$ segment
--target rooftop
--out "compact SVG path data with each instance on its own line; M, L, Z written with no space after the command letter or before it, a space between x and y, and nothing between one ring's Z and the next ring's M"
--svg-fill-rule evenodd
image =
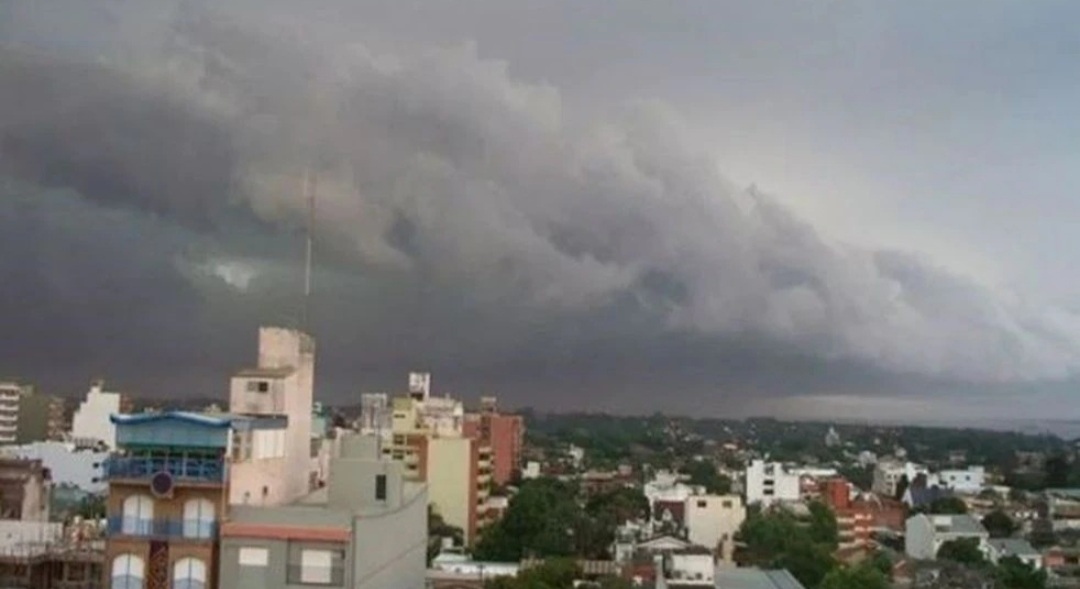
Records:
M962 534L987 534L987 532L980 522L971 515L964 514L962 515L941 515L923 516L929 519L939 533Z
M718 568L715 573L715 586L719 589L804 589L791 573L783 569L767 570L744 568Z
M989 545L1003 555L1011 556L1032 555L1038 555L1041 553L1033 547L1027 540L1016 538L1002 538L998 539L993 539L989 540Z

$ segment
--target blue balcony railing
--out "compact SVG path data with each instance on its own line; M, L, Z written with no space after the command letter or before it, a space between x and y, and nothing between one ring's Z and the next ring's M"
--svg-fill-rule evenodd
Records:
M217 522L197 519L183 519L141 518L114 516L107 519L107 535L111 537L116 536L129 536L153 538L183 538L196 540L217 538L218 528Z
M113 457L106 460L102 466L104 478L108 480L121 478L130 479L150 478L161 472L168 472L176 481L223 482L225 469L223 458L191 457L178 457Z

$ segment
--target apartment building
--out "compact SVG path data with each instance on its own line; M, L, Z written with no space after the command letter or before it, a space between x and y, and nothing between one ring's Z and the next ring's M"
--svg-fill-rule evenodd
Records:
M258 334L258 357L256 366L241 370L232 377L230 384L230 414L261 418L282 423L284 427L238 432L233 444L230 471L229 503L235 505L272 505L288 503L309 493L319 485L318 448L312 442L312 418L315 352L315 342L310 336L295 330L273 327L261 327Z
M363 589L422 589L425 581L427 534L427 498L425 485L407 480L401 463L381 459L376 438L372 436L349 436L340 444L340 454L332 459L328 485L291 504L270 508L238 506L231 509L229 519L222 527L220 586L232 589L280 589L301 585Z
M110 450L116 448L116 426L111 420L111 415L130 412L131 408L130 400L120 393L104 391L105 384L103 380L95 380L91 385L86 397L75 411L72 420L71 439L78 448L93 448L102 447Z
M449 397L433 397L430 393L430 373L412 373L409 378L409 394L393 398L391 423L392 433L389 443L382 444L382 453L385 458L403 463L405 478L426 483L429 502L448 524L461 528L467 544L474 542L479 530L490 522L486 501L490 494L492 461L491 450L479 438L466 435L464 406L460 401Z
M755 459L746 468L745 476L746 484L746 495L748 504L761 504L764 508L777 502L798 501L801 497L800 474L795 472L790 472L783 464Z
M226 475L229 449L235 434L264 428L280 428L280 423L263 424L249 417L178 412L113 415L118 452L106 461L103 472L108 485L107 506L107 537L105 554L106 588L119 589L213 589L217 587L218 525L226 505L229 479Z
M872 483L872 491L883 496L897 498L900 481L906 479L910 483L920 474L928 476L929 472L926 467L910 462L891 460L881 460L875 466Z
M524 430L524 422L522 416L499 413L496 397L487 396L480 399L480 412L467 415L466 426L466 436L479 438L481 443L491 449L492 465L492 481L497 485L506 485L520 472Z
M2 381L0 385L0 444L14 444L17 440L19 409L20 401L26 389L25 385L11 381Z
M857 548L864 548L870 545L872 533L875 527L875 511L869 503L853 501L851 484L843 478L832 478L820 482L821 500L832 509L836 518L838 531L838 548L842 551Z
M40 394L31 387L26 387L19 403L19 412L17 430L17 444L26 444L37 442L62 440L67 430L63 400L55 396Z

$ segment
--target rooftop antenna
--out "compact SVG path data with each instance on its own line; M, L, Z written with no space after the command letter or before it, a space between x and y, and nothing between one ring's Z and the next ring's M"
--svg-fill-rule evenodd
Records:
M304 174L304 192L307 202L308 213L307 218L303 300L302 307L301 328L305 333L309 333L310 313L310 298L312 286L313 238L315 219L315 204L317 181L316 175L312 173L311 168L307 167Z

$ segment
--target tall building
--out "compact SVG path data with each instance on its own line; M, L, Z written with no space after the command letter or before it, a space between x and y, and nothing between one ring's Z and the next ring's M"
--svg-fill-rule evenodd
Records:
M687 539L693 544L707 548L724 562L729 564L733 563L735 536L746 517L746 509L739 495L695 495L687 498L685 506L685 521L687 532Z
M232 467L229 503L240 505L271 505L288 503L308 493L318 485L317 449L312 442L312 422L315 346L313 338L299 331L274 327L264 327L259 329L257 366L238 372L230 381L230 409L233 414L276 419L286 424L283 429L254 432L235 441Z
M105 563L106 589L216 589L217 585L218 527L226 507L231 477L226 474L230 458L228 453L236 439L259 437L265 432L283 429L282 420L226 415L211 415L182 412L162 412L112 416L116 431L117 452L104 463L103 475L108 485Z
M424 485L406 480L402 464L381 459L373 436L346 436L341 443L339 455L332 458L328 485L292 504L270 508L239 506L231 508L229 519L222 527L222 554L220 568L220 586L232 589L284 589L300 585L378 589L421 589L425 582L427 535L427 497Z
M466 435L479 438L483 444L491 449L492 479L496 485L506 485L520 472L524 430L524 422L522 416L502 414L498 411L496 397L481 397L479 414L468 414L466 424Z
M20 400L17 430L17 443L26 444L34 442L62 440L66 431L63 399L53 396L40 394L31 387L26 387Z
M10 381L2 381L0 385L0 444L14 444L17 440L17 436L20 401L26 389L25 385Z
M111 415L125 412L125 401L121 393L109 392L104 391L104 381L98 379L92 383L85 399L73 413L71 437L77 447L90 448L101 446L110 449L116 448L116 430L115 425L110 419Z
M430 375L426 373L412 373L409 380L409 394L392 399L391 440L382 446L383 455L389 459L402 462L406 478L427 483L429 502L448 524L462 529L467 544L474 541L479 530L489 522L487 506L491 482L491 451L479 438L466 435L464 406L461 402L449 397L433 397L430 390Z

